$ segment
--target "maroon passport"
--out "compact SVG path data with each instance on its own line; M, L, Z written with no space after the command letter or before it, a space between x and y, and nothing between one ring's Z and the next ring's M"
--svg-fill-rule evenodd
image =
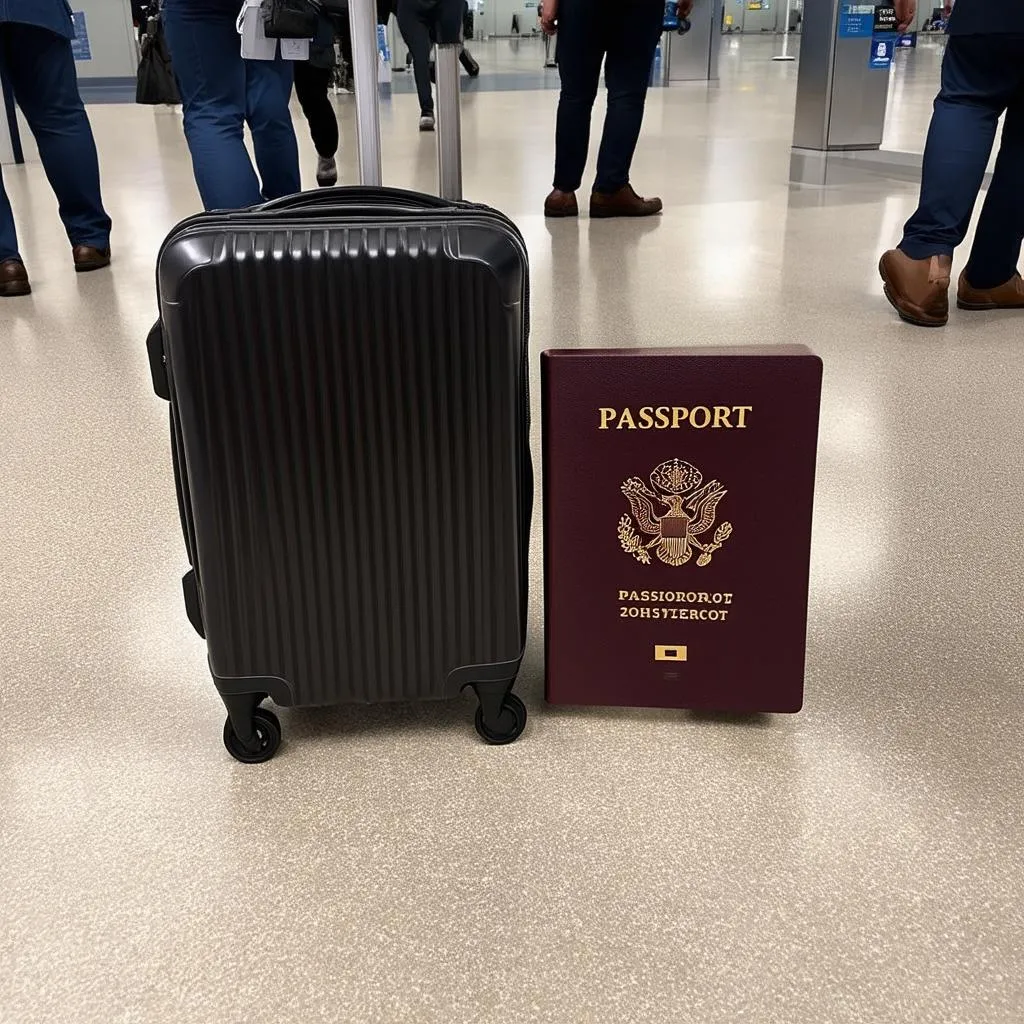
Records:
M542 354L547 697L552 703L683 708L744 712L796 712L802 706L813 494L822 369L821 360L803 347L548 351Z

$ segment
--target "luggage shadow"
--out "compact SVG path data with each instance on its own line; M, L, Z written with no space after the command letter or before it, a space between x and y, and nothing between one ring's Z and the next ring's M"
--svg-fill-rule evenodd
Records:
M478 704L475 697L467 694L460 698L410 702L350 703L327 706L307 706L273 709L280 715L286 739L300 741L368 736L376 734L407 738L414 735L461 734L476 741L474 721Z
M661 723L673 720L701 725L720 726L730 726L749 729L768 729L776 726L776 715L760 712L749 713L666 708L654 708L599 705L552 705L542 702L539 707L531 706L531 713L539 717L565 718L570 717L626 719L644 723Z
M733 726L762 729L771 727L775 722L777 716L766 712L740 712L692 710L685 713L688 718L701 724Z

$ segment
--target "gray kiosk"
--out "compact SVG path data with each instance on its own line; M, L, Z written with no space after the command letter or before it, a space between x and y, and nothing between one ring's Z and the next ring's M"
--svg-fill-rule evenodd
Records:
M665 32L662 37L662 84L667 85L676 82L717 80L719 76L719 54L721 43L721 26L723 18L724 0L699 0L694 6L690 19L691 28L687 33Z
M800 183L823 185L835 178L838 168L847 167L857 154L873 153L881 149L891 66L897 40L895 14L891 6L818 0L804 5L790 180Z

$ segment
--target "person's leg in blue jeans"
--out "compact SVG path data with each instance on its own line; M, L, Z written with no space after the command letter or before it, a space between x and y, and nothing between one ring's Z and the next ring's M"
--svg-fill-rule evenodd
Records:
M2 173L0 171L0 263L13 259L20 260L15 223L11 206L3 184Z
M20 260L15 222L12 208L3 181L2 169L0 169L0 263L10 260ZM0 70L4 69L3 54L3 42L5 26L0 25ZM3 102L2 94L0 94L0 102Z
M285 61L262 62L242 60L236 25L238 0L166 0L164 11L167 36L184 103L186 135L192 157L195 177L206 210L245 207L300 190L300 181L297 145L288 107L292 67ZM244 125L247 119L252 130L257 160L263 179L262 190L244 143Z
M102 204L97 153L92 131L79 93L70 40L44 29L20 24L5 24L0 39L0 59L11 84L14 95L36 140L42 165L59 203L59 212L72 246L87 246L105 252L109 246L111 221ZM0 226L0 249L16 249L12 217L6 228ZM0 225L8 218L9 204L5 195L0 202Z
M244 143L244 124L246 112L246 66L240 54L240 40L236 29L237 7L216 3L205 5L189 0L166 0L164 14L166 34L183 101L185 133L192 159L194 176L206 210L240 208L261 202L260 186Z
M293 77L293 64L279 58L274 62L245 61L246 81L246 117L252 134L256 162L262 182L263 197L269 200L296 193L301 191L298 148L289 106Z
M2 169L0 169L0 265L10 261L20 262L16 229L13 212L3 181ZM9 86L9 74L7 67L5 50L10 33L10 26L0 23L0 75ZM12 294L22 294L24 289L19 288L16 293L12 288ZM4 287L5 281L0 277L0 290ZM0 102L4 102L4 94L0 91ZM7 112L9 119L14 113L13 109Z
M995 169L975 234L971 255L964 276L974 289L989 290L1005 284L1016 274L1024 233L1024 199L1020 193L1024 181L1024 84L1017 99L1012 102L1007 112ZM1019 58L1024 66L1024 42Z
M652 64L656 48L662 32L664 5L660 0L636 0L635 4L615 4L616 23L610 33L605 68L608 104L597 168L596 192L607 195L615 193L629 184L631 164L641 130Z

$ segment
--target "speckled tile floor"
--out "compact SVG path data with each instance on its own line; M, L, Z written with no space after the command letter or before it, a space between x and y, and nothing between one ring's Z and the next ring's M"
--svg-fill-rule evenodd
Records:
M545 223L537 212L549 181L555 93L481 93L466 99L466 194L502 206L522 224L533 258L535 347L806 342L826 359L805 712L746 721L673 713L548 708L542 703L540 537L534 551L532 639L520 687L532 714L526 735L513 747L484 748L471 732L471 704L283 712L286 741L275 761L255 769L232 762L221 746L222 709L179 600L184 561L166 442L166 407L151 394L143 342L154 313L152 266L161 236L197 203L176 114L112 105L92 109L115 231L115 267L76 279L41 169L5 170L35 287L33 297L0 304L0 537L6 583L0 607L0 1014L2 1024L349 1024L1018 1024L1024 1017L1024 811L1020 613L1024 318L959 314L939 333L902 326L880 296L874 263L914 204L914 188L900 184L799 191L786 185L794 70L739 56L721 85L655 92L634 179L668 201L656 223ZM383 114L388 183L432 186L432 141L417 135L412 97L398 96ZM932 82L919 75L912 109L918 142Z

